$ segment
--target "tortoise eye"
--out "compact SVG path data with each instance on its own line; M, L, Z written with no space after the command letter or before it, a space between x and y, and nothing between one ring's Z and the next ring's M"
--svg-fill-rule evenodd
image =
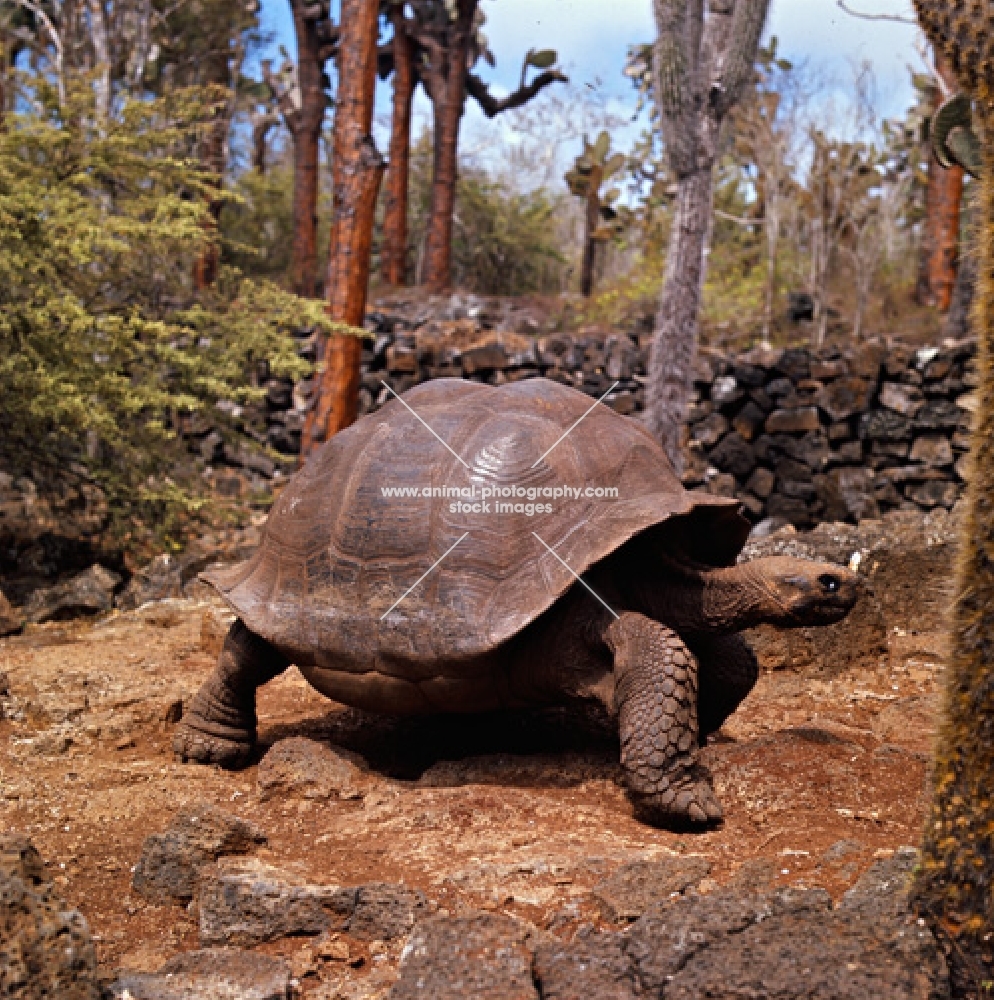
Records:
M840 581L836 576L829 574L823 574L818 578L820 583L828 593L834 593L838 591L840 587Z

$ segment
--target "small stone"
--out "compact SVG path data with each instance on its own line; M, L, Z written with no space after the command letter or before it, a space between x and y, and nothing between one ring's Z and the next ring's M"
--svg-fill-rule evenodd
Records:
M774 410L767 419L765 427L767 433L804 433L820 429L821 424L817 409L813 407L799 407L795 409L786 409Z
M403 953L399 979L389 993L389 1000L525 1000L540 1000L532 971L533 959L529 944L530 935L527 926L507 916L480 912L457 917L433 917L419 923Z
M697 884L710 873L711 865L704 857L692 856L666 857L651 861L637 861L624 865L606 879L594 887L593 894L610 919L617 921L634 921L649 909L653 903L668 899L674 893L679 893Z
M330 961L341 962L348 962L350 958L350 949L347 941L341 939L336 936L324 935L314 944L312 949L314 954L320 958Z
M769 497L773 491L776 479L775 475L771 470L764 468L757 468L750 477L745 487L758 497L765 499Z
M66 620L78 617L106 612L112 610L114 591L121 582L121 577L97 563L85 571L64 582L53 587L40 589L31 594L25 607L25 616L29 622L37 624L52 621Z
M922 507L930 510L937 507L951 509L959 498L960 490L955 482L932 480L920 484L907 486L905 490L907 497Z
M200 940L203 945L226 944L248 946L296 934L317 935L330 930L344 930L355 908L356 889L308 884L291 874L255 859L224 858L220 860L216 868L204 868L199 886Z
M746 478L756 466L756 458L748 443L738 433L733 431L724 438L710 454L710 459L716 467L741 479Z
M463 371L467 375L474 375L482 372L505 369L508 365L508 358L503 345L493 342L472 348L463 352L461 358Z
M242 1000L292 1000L291 968L283 960L264 955L230 949L206 949L177 955L153 974L126 975L112 985L112 995L122 1000L127 996L137 1000L220 1000L227 997Z
M891 410L873 410L861 415L859 422L859 437L868 440L895 441L903 441L909 437L911 429L910 422L906 417Z
M766 414L756 403L750 399L732 420L732 426L745 441L751 441L762 431L765 424Z
M393 940L407 935L412 929L418 915L424 911L427 901L421 892L398 885L386 883L372 883L358 887L354 911L349 922L348 930L351 935L362 940Z
M23 622L20 616L16 612L2 592L0 590L0 638L16 633L21 629Z
M924 435L915 439L910 452L910 461L915 462L922 462L927 465L940 467L951 465L954 459L951 445L947 437L940 435Z
M636 969L625 948L625 937L620 934L597 933L585 927L572 942L566 943L553 939L539 945L535 952L534 967L536 978L541 985L542 1000L633 1000L643 994L636 988Z
M713 413L703 420L693 425L690 430L690 440L706 449L713 448L727 432L729 428L728 420L720 413Z
M259 764L257 777L260 799L264 801L281 796L301 796L308 799L326 800L331 798L354 799L363 797L361 789L365 781L362 771L338 749L301 737L294 737L277 742L267 753Z
M103 996L98 976L96 955L87 923L80 913L71 909L55 892L40 855L27 838L19 834L0 834L0 995L27 1000L46 997L74 1000L99 1000Z
M711 391L711 399L718 407L729 407L743 398L744 392L739 386L735 378L730 376L726 376L715 379Z
M206 865L225 855L243 854L266 842L265 835L255 826L207 802L180 811L165 831L151 835L145 840L132 882L135 892L154 902L184 902L193 898L200 870Z
M897 383L885 382L881 387L879 398L881 405L906 417L913 417L924 407L924 399L920 390L912 386Z
M816 405L837 424L856 414L864 411L870 406L874 384L862 378L850 377L835 380L819 391L815 399Z

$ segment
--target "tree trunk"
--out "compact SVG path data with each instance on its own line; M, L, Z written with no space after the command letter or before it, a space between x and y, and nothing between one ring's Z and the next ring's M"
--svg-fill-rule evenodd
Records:
M451 259L453 224L458 174L458 138L465 100L465 69L466 53L463 47L459 53L453 54L441 101L434 101L434 169L427 232L425 281L430 292L439 293L446 291L451 285Z
M961 541L955 597L951 614L951 650L946 676L945 708L939 732L934 768L933 795L914 892L915 903L941 935L952 939L952 959L957 978L971 980L977 996L990 996L989 982L994 978L994 893L994 801L991 782L994 771L994 673L991 668L994 633L994 410L994 241L994 116L986 99L977 101L976 108L986 110L984 171L979 218L980 243L978 296L979 384L965 512L958 532Z
M206 81L217 90L211 112L211 120L206 127L206 133L200 155L202 165L208 171L219 194L209 202L206 229L207 234L205 247L194 265L193 278L194 288L199 291L209 288L216 280L220 262L220 244L218 236L218 225L223 204L220 196L226 165L227 146L230 123L230 102L228 98L230 67L227 53L220 52L211 55Z
M584 248L581 273L581 293L583 297L590 297L593 291L595 271L597 243L595 235L600 223L600 189L603 182L603 168L595 165L588 180L588 190L585 208Z
M394 83L391 133L383 231L383 277L387 283L397 286L405 284L407 268L408 200L412 101L416 84L413 61L413 43L405 31L402 14L396 12L392 18L394 29L393 51L394 61Z
M320 55L320 42L313 22L305 19L301 3L291 3L298 49L297 76L300 94L300 106L293 118L291 129L294 151L293 239L291 265L293 288L296 294L307 297L316 296L317 268L317 211L319 184L319 160L320 138L326 106L326 98L322 82L323 65Z
M112 64L106 14L101 0L88 0L89 28L90 40L94 50L95 74L96 115L102 129L110 115L112 96L112 84L111 80Z
M933 306L945 313L950 308L956 280L960 231L960 214L964 185L964 170L959 165L944 169L936 159L934 152L930 152L928 160L925 207L926 213L918 283L916 289L916 298L919 304ZM942 85L937 88L937 105L941 103L944 92L954 92L958 89L954 74L946 58L938 50L935 55L935 71Z
M653 405L646 412L646 426L660 442L677 471L682 471L683 463L681 435L690 395L697 352L699 308L705 276L707 241L712 210L712 164L680 179L663 284L662 301L650 354L648 393Z
M378 0L343 0L341 14L340 84L334 129L333 213L328 282L328 313L332 320L354 327L362 327L365 312L376 202L385 167L371 134L377 63ZM357 414L362 340L348 333L330 335L324 350L324 370L319 379L316 397L305 424L302 446L304 458L316 446L355 421Z

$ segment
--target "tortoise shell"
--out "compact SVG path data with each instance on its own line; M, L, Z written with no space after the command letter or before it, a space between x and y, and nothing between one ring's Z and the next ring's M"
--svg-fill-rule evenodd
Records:
M574 389L540 378L495 387L451 378L424 383L330 439L286 486L271 511L258 552L244 564L204 574L248 627L278 647L311 658L416 663L471 658L494 649L524 629L574 586L580 575L640 534L678 518L696 560L709 565L732 565L750 528L736 501L684 490L658 443L638 424ZM444 496L386 496L384 489L475 488L476 498ZM593 494L571 499L545 497L541 491L566 486ZM525 491L525 495L482 498L484 488ZM458 503L490 503L490 511L459 512ZM617 497L595 494L616 487Z

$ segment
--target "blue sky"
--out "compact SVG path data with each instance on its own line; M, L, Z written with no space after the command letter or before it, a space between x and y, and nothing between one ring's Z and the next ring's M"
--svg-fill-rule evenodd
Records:
M629 44L651 39L654 31L650 0L481 0L488 20L486 28L498 65L484 74L497 92L515 87L523 55L530 48L555 48L572 82L612 98L614 106L633 104L633 92L621 73ZM881 117L901 115L912 99L907 66L921 67L920 35L916 27L885 20L869 21L852 18L837 7L836 0L773 0L766 34L778 36L782 56L805 63L843 91L852 79L852 66L867 58L873 65L877 83L876 108ZM293 54L295 47L287 0L262 0L263 26ZM849 6L869 13L912 16L911 0L849 0ZM469 101L468 135L490 127ZM384 86L382 109L387 110L388 88ZM427 111L423 97L419 105L422 115Z

